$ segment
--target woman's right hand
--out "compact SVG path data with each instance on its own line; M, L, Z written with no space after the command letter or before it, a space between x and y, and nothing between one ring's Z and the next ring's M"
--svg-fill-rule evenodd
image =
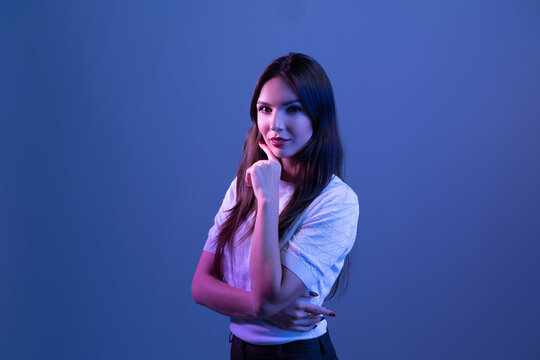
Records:
M277 157L273 154L268 146L264 143L260 141L258 146L266 153L268 160L259 160L246 170L245 179L247 186L252 188L255 196L258 201L265 200L279 201L279 183L281 176L282 167Z
M290 305L279 312L265 319L283 329L301 332L307 332L312 330L316 327L317 323L323 320L325 315L330 316L335 316L334 312L327 308L310 303L301 298L312 298L313 296L306 293L296 300Z

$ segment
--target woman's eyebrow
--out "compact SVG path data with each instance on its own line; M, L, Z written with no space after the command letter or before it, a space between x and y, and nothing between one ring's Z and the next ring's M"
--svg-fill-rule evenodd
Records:
M286 106L293 103L300 102L298 99L295 99L291 100L285 102L280 106ZM257 104L268 106L272 107L272 104L262 101L258 101Z

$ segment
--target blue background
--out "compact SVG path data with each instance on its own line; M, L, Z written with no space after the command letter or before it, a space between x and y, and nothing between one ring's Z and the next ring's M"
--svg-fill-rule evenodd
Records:
M290 51L305 52L321 62L333 83L346 153L346 180L359 195L361 212L348 293L328 304L338 315L328 322L341 359L540 359L540 189L540 3L536 1L316 1L292 0L284 1L186 1L16 2L0 4L0 281L0 359L224 359L228 357L228 319L192 302L189 286L208 231L225 192L235 173L249 121L249 101L257 78L269 61Z

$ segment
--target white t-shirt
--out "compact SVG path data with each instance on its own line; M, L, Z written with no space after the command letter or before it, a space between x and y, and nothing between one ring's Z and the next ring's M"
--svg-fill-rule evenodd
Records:
M343 267L345 257L351 249L355 241L359 211L358 200L355 192L338 177L334 175L331 181L318 197L311 203L301 218L297 219L298 225L294 234L288 241L284 241L287 236L283 237L280 242L282 264L295 274L309 290L316 292L319 296L305 300L321 306ZM316 328L308 332L298 332L282 329L262 319L243 319L231 318L230 329L233 334L247 342L262 345L279 344L318 337L326 332L326 320L319 322ZM238 242L242 234L248 231L254 214L242 225L235 234L233 255L224 248L223 273L225 282L234 287L251 292L250 266L251 234L243 241ZM208 235L204 250L215 253L215 241L221 224L227 219L227 210L232 208L236 201L236 179L234 179L227 192ZM294 185L280 180L279 189L279 213L284 209L294 191Z

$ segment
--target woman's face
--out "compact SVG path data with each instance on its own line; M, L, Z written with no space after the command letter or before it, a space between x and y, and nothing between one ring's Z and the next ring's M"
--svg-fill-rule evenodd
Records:
M307 115L304 112L302 105L294 92L282 78L278 76L266 82L261 89L257 103L257 123L259 131L275 156L284 159L291 157L297 153L304 147L311 137L313 133L311 122Z

